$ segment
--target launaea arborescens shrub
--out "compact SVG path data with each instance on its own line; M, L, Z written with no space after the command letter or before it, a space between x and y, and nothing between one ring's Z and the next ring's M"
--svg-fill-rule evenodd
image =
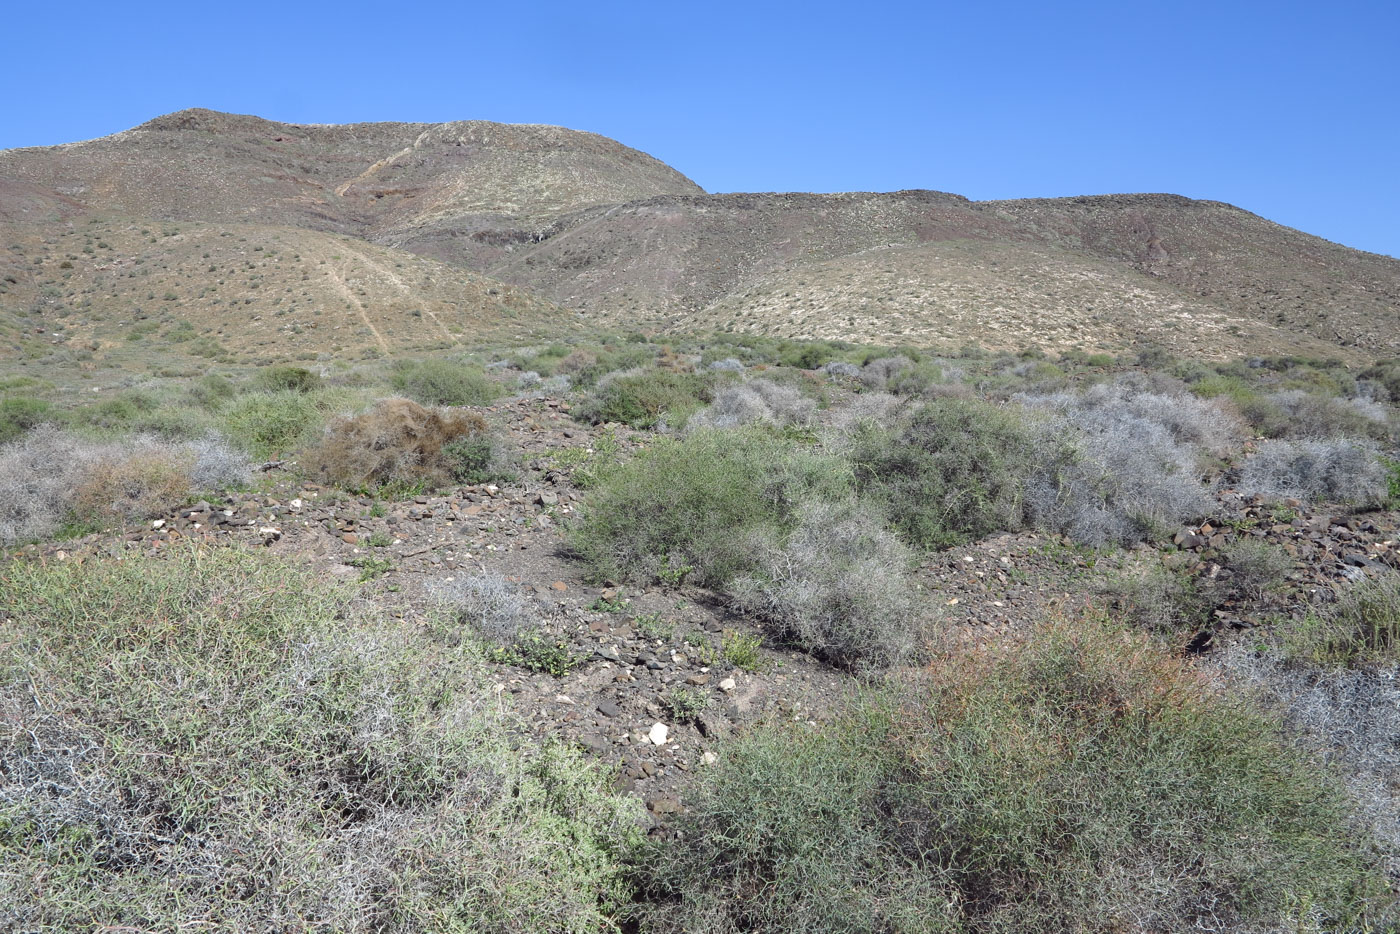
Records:
M715 390L712 403L692 415L687 423L689 430L705 427L727 428L759 422L782 426L806 427L811 424L816 412L816 401L793 386L776 383L762 378L722 386Z
M235 549L175 550L164 558L95 559L82 565L13 563L0 570L7 611L0 615L0 929L34 931L156 930L401 932L466 931L502 934L610 932L622 898L620 855L638 835L638 804L609 791L603 771L564 747L511 742L512 720L494 695L476 645L357 603L307 570Z
M1095 615L1045 622L1025 639L991 652L961 650L936 657L928 668L848 708L826 727L759 729L731 746L715 768L700 773L678 835L656 839L636 864L648 908L642 930L694 934L838 931L868 934L1079 934L1083 932L1384 930L1387 891L1377 852L1357 827L1354 809L1331 774L1279 735L1276 721L1208 683L1196 670L1148 637Z
M376 489L391 485L436 487L469 480L459 480L464 458L483 470L490 469L493 448L486 421L477 413L459 410L427 408L407 399L387 399L363 414L335 419L328 425L321 442L307 453L304 461L309 471L331 483L349 488Z

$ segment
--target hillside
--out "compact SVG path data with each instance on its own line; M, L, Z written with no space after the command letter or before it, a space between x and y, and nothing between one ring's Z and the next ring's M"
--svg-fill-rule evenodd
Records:
M176 223L92 216L57 232L49 225L1 225L0 230L10 248L0 272L1 338L15 345L16 333L101 357L147 349L223 359L313 359L320 353L360 357L456 346L486 339L524 339L540 328L556 334L564 312L524 290L457 268L354 238L296 228L261 225Z
M554 127L481 122L299 125L189 109L92 141L0 152L0 231L9 247L58 249L63 238L91 239L96 216L109 251L67 257L73 268L36 266L10 249L0 261L0 339L15 348L37 333L23 315L82 307L88 325L65 322L66 332L91 343L118 340L157 305L234 352L393 352L459 341L474 331L523 336L579 326L669 331L706 330L1015 348L1028 344L1121 351L1152 343L1190 354L1294 353L1364 359L1400 353L1400 261L1339 246L1224 204L1163 194L978 202L943 192L711 194L653 157L597 135Z
M1127 266L1052 247L1031 244L963 239L877 248L781 271L752 282L684 319L681 326L803 338L845 338L852 333L889 344L959 346L971 342L1004 349L1031 346L1065 349L1087 342L1115 349L1142 343L1172 347L1194 356L1300 353L1323 357L1336 352L1335 345L1293 333L1224 309Z
M1003 347L1005 338L1120 348L1147 329L1184 351L1218 353L1273 350L1303 352L1322 344L1374 354L1400 351L1400 261L1331 244L1224 204L1155 195L979 203L937 192L823 195L769 194L666 197L581 213L540 243L525 246L485 269L492 275L537 289L552 299L613 323L643 316L661 328L713 326L861 339L984 339ZM1239 338L1219 344L1220 333Z

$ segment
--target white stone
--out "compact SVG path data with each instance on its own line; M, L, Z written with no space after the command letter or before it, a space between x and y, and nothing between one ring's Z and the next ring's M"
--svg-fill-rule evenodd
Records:
M714 764L717 760L716 754L707 750L701 755L701 763L706 766Z
M159 519L152 522L152 529L159 529L163 527L166 523L164 519Z
M660 746L666 743L669 729L665 724L658 722L651 727L647 737L653 745Z
M718 684L719 689L727 693L736 690L737 685L733 678L726 678Z

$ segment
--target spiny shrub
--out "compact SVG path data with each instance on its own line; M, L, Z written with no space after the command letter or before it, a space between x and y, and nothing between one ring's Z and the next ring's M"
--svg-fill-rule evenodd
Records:
M22 396L11 396L0 400L0 443L9 442L41 424L54 420L55 414L51 405L43 400Z
M719 587L753 566L753 554L746 541L754 534L774 534L781 538L795 526L795 505L809 497L843 499L851 488L849 469L839 458L825 455L756 427L727 430L702 429L681 440L662 439L631 462L604 472L572 534L573 545L601 579L656 581L667 568L689 567L696 583Z
M868 361L862 369L859 378L866 387L873 390L886 390L890 380L900 372L914 364L908 357L900 355L873 358Z
M765 379L755 379L723 386L715 391L711 405L693 414L686 425L691 430L703 427L727 428L759 422L780 426L809 426L815 415L817 402L794 387L775 383Z
M180 448L190 453L193 462L190 471L190 483L195 490L222 490L238 488L246 484L251 476L252 466L245 455L236 449L220 436L209 435L183 443Z
M886 507L892 524L909 543L925 548L940 548L996 531L1019 529L1024 523L1023 480L1045 454L1036 447L1029 425L1013 410L973 400L941 399L918 408L901 424L887 429L868 422L860 426L852 441L850 456L859 485Z
M821 366L820 371L831 377L836 377L850 379L856 379L860 377L862 371L860 366L844 361L831 361ZM732 363L738 365L737 369L742 370L744 366L736 360L722 360L709 364L713 370L722 368L735 369L731 366L721 367L718 365Z
M93 445L52 426L41 426L17 440L0 447L0 544L8 545L48 537L57 531L67 517L73 491L81 481L94 454Z
M1091 434L1120 436L1143 433L1165 434L1171 441L1218 456L1226 455L1238 447L1243 431L1238 418L1212 401L1194 396L1180 390L1171 392L1167 383L1134 374L1121 377L1111 383L1097 384L1080 393L1061 393L1020 398L1024 404L1053 411Z
M470 627L475 634L495 644L510 644L523 632L533 627L520 591L498 574L490 572L462 576L451 582L441 582L434 587L434 595L457 621Z
M231 404L224 412L222 419L227 436L257 457L274 457L291 452L313 440L324 424L325 417L313 395L284 390L277 392L260 392L243 395Z
M1222 657L1223 666L1242 688L1248 690L1281 714L1289 735L1326 758L1344 778L1374 836L1389 853L1389 870L1393 879L1400 873L1400 687L1392 666L1353 668L1311 664L1302 655L1289 655L1286 638L1285 652L1261 651L1242 643L1229 647ZM1400 919L1392 916L1390 924L1376 923L1371 930L1392 930Z
M327 427L321 442L307 452L303 464L311 473L344 488L376 490L391 484L441 486L458 481L458 477L490 472L493 458L487 423L475 412L447 409L428 409L408 399L384 399L367 413L335 419Z
M555 932L609 931L623 891L619 857L636 837L636 804L608 793L601 771L554 745L516 752L472 641L445 639L428 628L359 607L309 573L268 558L231 550L179 551L165 559L92 560L80 567L11 563L0 570L7 611L0 618L0 925L23 930L169 929L268 930Z
M1360 929L1384 910L1385 881L1372 846L1356 836L1352 806L1327 771L1277 735L1277 723L1209 685L1145 636L1093 616L1042 624L1027 641L996 654L957 652L938 659L925 675L856 706L823 731L771 728L734 743L717 766L702 776L677 837L652 841L635 864L648 909L642 927L653 932L1021 932Z
M636 428L651 428L663 422L682 424L689 415L711 400L709 379L700 374L649 368L608 374L574 410L578 418L591 423L616 422Z
M1288 390L1267 396L1268 402L1280 411L1278 423L1267 423L1261 432L1270 437L1297 439L1316 439L1366 437L1383 440L1391 433L1390 415L1383 404L1359 398L1347 399L1296 390Z
M1246 460L1241 470L1240 487L1243 493L1349 505L1359 508L1382 506L1388 499L1388 474L1374 444L1367 441L1336 439L1311 441L1270 441L1261 443L1255 454Z
M1175 391L1166 380L1132 375L1082 392L1019 397L1027 407L1054 415L1038 429L1046 456L1026 484L1027 511L1034 524L1070 535L1078 543L1093 546L1130 543L1158 535L1209 510L1210 505L1199 478L1199 462L1205 454L1224 455L1235 447L1243 428L1236 417L1209 401Z
M861 503L850 499L842 502L816 501L803 504L797 512L796 528L783 539L770 530L760 531L752 542L755 570L731 583L729 589L738 607L760 617L773 627L778 637L842 666L889 666L910 657L917 647L914 602L906 573L913 560L906 547Z
M396 364L391 374L391 383L397 391L424 405L472 406L489 404L499 393L497 387L478 366L438 359L407 361Z
M1136 429L1110 424L1095 432L1061 418L1038 426L1040 462L1028 476L1024 489L1026 515L1030 522L1042 528L1062 532L1081 544L1093 547L1131 543L1160 536L1187 521L1205 515L1212 506L1197 475L1195 451L1171 438L1165 427L1142 423Z
M251 471L249 461L216 436L173 445L146 437L117 442L93 442L49 426L42 426L19 440L0 447L0 545L50 537L66 526L78 530L154 517L175 508L195 490L218 490L246 484Z

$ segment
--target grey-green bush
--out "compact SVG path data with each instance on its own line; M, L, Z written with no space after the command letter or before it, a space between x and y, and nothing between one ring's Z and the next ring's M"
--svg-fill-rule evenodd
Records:
M605 473L570 534L574 546L599 578L644 581L682 576L704 585L721 586L753 567L753 555L747 539L756 534L770 534L782 539L796 526L796 504L812 498L843 500L852 488L849 468L842 460L774 435L771 431L753 427L728 430L703 429L681 440L661 439L633 461Z
M304 571L268 557L227 549L61 566L9 563L0 570L7 611L0 619L0 927L17 930L194 929L233 932L281 930L547 932L578 934L616 930L613 918L625 894L618 860L637 835L639 807L608 792L602 772L557 746L516 752L473 644L364 608Z
M808 501L797 510L796 528L783 538L773 530L759 531L751 542L754 558L754 571L731 582L729 589L738 607L767 621L778 637L842 666L857 667L894 665L911 657L919 645L913 593L907 574L914 560L906 547L888 530L868 506L849 498L843 501Z
M694 934L838 931L878 934L1009 934L1013 932L1382 930L1394 919L1380 862L1340 785L1316 761L1279 738L1277 722L1209 686L1188 664L1100 616L1044 623L1028 640L997 653L954 652L938 658L925 673L857 705L824 729L776 728L758 732L726 749L717 768L702 773L678 836L655 840L634 863L646 901L642 930Z
M1030 425L1013 409L973 400L940 399L919 407L900 424L887 428L868 422L858 426L852 437L850 456L859 485L887 509L892 524L909 543L923 548L940 548L997 531L1018 529L1025 524L1024 480L1048 453L1036 445Z
M1335 439L1308 441L1268 441L1260 444L1258 450L1246 460L1241 470L1240 489L1247 494L1295 498L1307 501L1345 504L1360 508L1378 507L1386 503L1389 495L1389 474L1374 443L1358 440Z
M499 393L498 387L477 366L437 358L419 361L406 361L396 364L391 375L391 383L397 391L424 405L437 406L467 406L489 404Z

